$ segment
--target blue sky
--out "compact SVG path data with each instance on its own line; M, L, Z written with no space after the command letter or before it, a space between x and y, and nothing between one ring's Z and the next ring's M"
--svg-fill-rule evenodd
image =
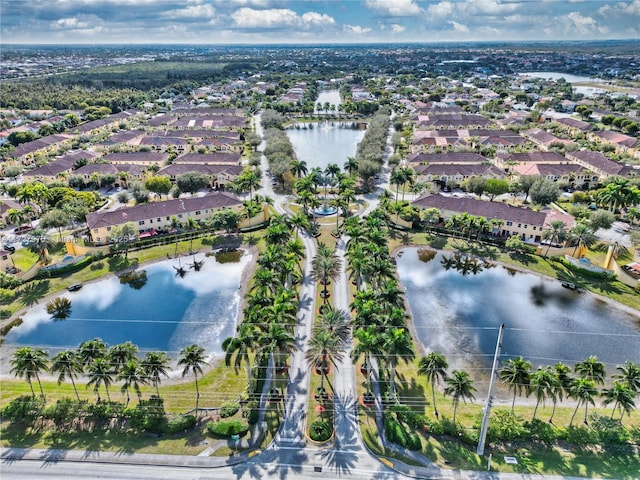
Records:
M640 0L391 0L124 0L0 0L1 43L232 43L291 43L295 44L369 42L439 42L464 41L640 39Z

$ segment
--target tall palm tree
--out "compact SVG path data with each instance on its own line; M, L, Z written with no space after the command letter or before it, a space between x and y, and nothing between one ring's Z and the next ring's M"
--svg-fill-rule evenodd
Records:
M454 410L453 413L453 421L455 424L458 404L461 399L466 402L467 398L471 400L475 398L473 392L477 391L473 385L473 381L468 373L464 371L454 370L451 375L445 379L447 385L444 390L445 395L452 397Z
M344 165L343 168L352 177L357 173L358 167L358 162L355 157L347 157L347 160Z
M225 364L229 366L235 353L234 367L236 371L245 363L248 374L248 383L250 391L252 384L251 363L250 354L258 348L259 332L255 325L245 322L238 326L236 337L230 337L224 340L222 344L222 348L225 352Z
M145 356L141 363L146 378L150 380L152 384L156 389L157 396L160 397L159 392L159 385L161 382L160 376L162 375L168 378L169 358L165 352L148 352Z
M78 348L78 354L83 365L86 366L90 364L98 358L106 357L108 351L106 343L101 338L94 338L94 339L86 341L80 344Z
M329 308L323 310L318 320L314 324L314 331L317 329L322 329L328 331L333 336L344 346L348 341L351 333L351 329L349 325L349 317L348 313L342 310Z
M560 385L557 397L553 397L553 408L549 423L553 423L553 417L554 417L558 400L562 400L565 397L569 397L570 392L570 388L573 382L572 374L571 368L565 364L558 362L552 367Z
M321 282L323 286L323 303L327 304L328 292L328 284L339 276L341 267L341 261L333 250L329 249L320 241L318 245L317 253L312 260L312 278L317 281Z
M530 388L536 398L536 405L533 414L533 419L536 419L537 410L541 401L544 405L545 399L550 399L556 402L558 394L562 394L560 382L553 367L544 368L540 367L530 376Z
M396 393L395 380L395 370L399 359L406 363L415 357L415 352L413 348L413 343L410 335L407 329L401 327L397 328L386 329L382 335L383 348L387 355L385 359L390 368L389 381L390 379L390 392L394 397Z
M398 196L400 188L399 187L400 185L405 183L406 179L404 174L403 169L394 169L390 176L390 183L396 186L395 199L396 203L398 200Z
M144 370L137 359L130 359L120 369L118 373L117 379L124 382L121 388L122 393L126 393L127 399L127 406L130 400L129 390L132 386L136 394L140 403L141 399L141 393L140 386L146 383L146 376Z
M116 372L127 363L133 360L136 360L136 356L138 351L138 347L128 340L126 342L115 345L110 348L108 352L108 357Z
M447 378L446 370L448 367L448 363L445 356L441 353L437 352L431 352L419 360L418 374L426 376L431 385L432 393L432 400L434 408L434 412L436 419L439 418L439 413L437 409L435 393L435 386Z
M513 390L513 399L511 412L514 413L516 395L520 395L524 392L528 394L530 386L530 377L531 363L522 357L516 358L505 361L503 367L500 369L499 374L500 379L507 385L510 391Z
M324 380L328 372L329 363L336 366L336 362L342 361L343 355L343 345L337 337L327 330L318 328L320 329L315 329L307 345L307 349L305 353L305 357L310 367L319 369L321 376L321 383L320 387L324 392Z
M574 371L578 374L580 378L591 380L600 385L604 385L605 373L605 367L603 363L599 361L596 356L590 356L585 360L575 364Z
M203 373L202 366L207 364L205 357L205 353L204 348L194 344L183 348L180 352L180 357L178 361L178 366L183 366L182 377L186 376L190 372L195 376L196 398L196 402L195 411L197 416L198 411L200 392L199 394L198 375Z
M78 401L80 401L80 399L75 382L75 378L77 378L79 374L83 372L83 365L77 353L71 350L65 350L58 353L52 358L50 370L53 373L58 373L58 384L64 382L66 378L70 379Z
M46 309L47 313L51 315L54 320L63 320L69 317L71 313L71 300L65 297L57 297L46 303Z
M296 342L295 338L288 328L273 322L265 326L260 333L259 341L258 354L263 355L268 355L271 361L272 367L275 371L277 361L282 359L282 357L290 355L295 349Z
M617 366L616 369L621 373L614 374L613 377L625 383L634 393L634 395L638 395L640 392L640 364L628 361L621 366Z
M364 368L367 372L367 394L371 395L373 391L372 386L372 378L371 374L373 365L372 358L382 356L384 352L382 345L382 338L375 330L375 326L370 326L363 328L357 328L354 332L354 337L357 341L356 345L352 350L351 356L355 364L361 356L364 358Z
M568 234L565 223L559 220L551 222L548 227L544 228L542 238L549 241L549 244L545 252L544 257L546 257L553 243L563 243L566 239Z
M588 405L595 405L594 397L598 395L598 391L593 380L585 378L576 378L573 382L570 388L570 396L576 400L577 400L577 405L571 417L569 426L571 426L574 420L576 414L581 405L584 404L585 408L584 423L587 423Z
M47 362L48 364L47 354L43 349L30 347L19 347L14 353L10 362L12 367L10 372L19 377L23 377L29 384L33 398L35 395L31 378L35 377L38 383L42 398L45 397L41 382L39 376L40 372L47 370Z
M45 232L41 230L34 230L31 234L31 240L28 249L34 253L38 254L38 261L44 263L47 259L48 252L51 248L53 244L51 240Z
M105 356L100 358L96 358L89 366L87 371L89 379L87 383L87 387L93 385L95 394L96 392L98 402L100 402L100 395L99 390L101 385L104 385L108 401L110 403L110 399L109 388L113 382L115 372L109 361Z
M570 230L567 238L568 244L575 247L572 256L575 256L578 249L589 248L598 242L598 238L591 227L583 223L579 223Z
M291 167L291 173L299 178L303 177L303 176L307 175L308 171L308 167L306 161L302 160L300 161L296 160L292 160L290 165Z
M629 414L635 407L634 396L635 398L635 393L625 382L619 381L613 383L612 388L604 389L602 393L604 400L603 404L608 405L613 402L613 409L610 418L613 419L616 409L620 408L620 423L625 413Z

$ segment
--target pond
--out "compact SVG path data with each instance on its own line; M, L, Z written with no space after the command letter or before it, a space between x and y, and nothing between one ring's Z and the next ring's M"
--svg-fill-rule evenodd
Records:
M54 322L44 308L46 301L32 308L24 317L24 323L10 331L6 337L4 346L38 346L52 351L64 348L74 349L84 341L99 337L110 346L130 340L143 351L156 350L169 352L172 358L177 358L179 350L190 344L199 344L209 354L221 354L221 341L234 334L241 297L240 284L243 271L251 261L251 255L246 253L237 262L220 263L213 257L197 256L196 261L203 262L198 271L194 267L194 257L184 257L180 260L168 260L146 266L121 279L115 276L86 285L79 291L61 295L72 300L72 312L68 319Z
M461 256L456 258L450 254L422 255L423 261L418 258L418 249L408 248L403 250L397 259L397 270L407 298L414 321L417 337L427 351L442 351L452 365L477 364L483 368L491 364L500 324L505 324L502 352L503 359L522 356L530 360L535 367L563 362L571 366L593 354L607 364L607 374L615 373L615 366L628 360L640 363L640 314L635 315L585 292L578 292L564 288L559 281L519 272L500 266Z
M305 161L309 170L317 167L323 170L331 163L335 163L342 169L348 157L355 156L358 144L364 136L366 130L353 127L358 125L350 121L329 120L317 123L299 124L286 130L288 136L300 161Z
M604 81L601 79L591 77L576 75L569 74L560 72L555 72L539 71L537 72L521 72L520 75L530 77L539 78L547 80L550 79L556 81L563 77L568 83L600 83Z

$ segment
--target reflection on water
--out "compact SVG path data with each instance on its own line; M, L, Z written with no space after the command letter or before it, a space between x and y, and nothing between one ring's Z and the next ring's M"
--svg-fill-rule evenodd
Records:
M188 268L187 262L179 264L186 267L184 276L176 276L174 268L180 268L177 260L169 260L145 267L144 271L130 272L124 285L116 276L94 283L85 285L80 292L63 294L72 301L72 312L67 321L54 323L46 311L44 304L35 306L25 315L23 324L11 331L5 338L5 345L35 345L44 347L75 348L81 343L98 336L110 345L130 341L139 346L141 350L159 350L176 352L188 344L197 343L213 354L220 354L222 340L234 333L240 298L239 289L242 273L252 256L244 255L239 262L223 264L216 262L214 258L194 257L194 261L203 262L199 270ZM147 279L144 288L135 289L143 277Z
M133 270L119 275L119 280L121 284L127 284L132 288L138 290L145 286L148 280L146 270Z
M441 351L451 357L452 363L461 357L466 361L490 364L500 323L504 323L506 327L502 350L505 357L524 356L537 365L551 364L561 361L571 365L591 355L597 355L599 359L608 364L608 371L612 372L615 365L628 360L640 363L640 316L628 313L596 298L588 293L581 293L563 288L559 282L501 267L487 269L487 263L469 257L438 254L437 261L419 262L418 249L407 248L397 258L398 274L405 289L419 340L427 350Z

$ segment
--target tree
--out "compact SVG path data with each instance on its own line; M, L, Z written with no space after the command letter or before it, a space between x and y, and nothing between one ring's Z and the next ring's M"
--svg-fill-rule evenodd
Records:
M505 180L501 179L490 178L486 182L484 186L484 190L490 197L490 201L493 201L495 197L507 193L509 190L509 182Z
M141 400L141 393L140 386L146 383L146 378L144 369L141 366L136 358L129 360L123 365L121 367L118 374L118 380L123 381L121 391L127 395L127 405L130 400L129 391L132 386L137 395L139 403Z
M634 402L635 393L625 382L617 381L613 383L612 388L604 389L602 393L604 398L604 405L614 404L610 418L613 419L616 409L620 408L620 423L625 413L629 414L635 407L635 400Z
M57 228L59 235L59 241L62 242L62 229L68 225L69 221L67 214L63 210L59 209L52 209L44 214L41 218L39 223L40 227L45 229L52 228Z
M108 352L106 343L99 338L94 338L94 339L86 341L80 344L78 348L78 354L83 366L87 366L94 362L97 358L105 358Z
M382 335L382 343L383 349L387 354L385 360L388 364L390 368L389 376L390 386L390 392L394 397L396 393L395 384L395 369L399 359L406 363L415 357L411 336L406 328L401 327L397 328L386 329Z
M183 348L180 352L180 357L178 361L178 366L183 366L182 377L186 376L190 372L195 376L196 398L196 402L195 411L197 416L198 411L200 392L199 394L198 375L203 373L202 366L207 364L204 353L204 348L194 344Z
M606 210L599 209L599 210L594 211L589 214L589 224L593 231L597 231L599 229L609 229L612 225L615 220L615 217L613 213Z
M169 177L164 175L158 176L153 176L145 180L144 185L145 189L161 197L168 194L172 187L171 181Z
M431 352L420 359L418 369L418 374L426 376L431 385L432 393L432 400L434 408L434 412L436 419L439 418L439 413L436 406L435 385L447 379L446 369L448 368L448 364L444 355L438 352Z
M148 352L145 356L141 363L147 381L151 381L152 385L156 388L156 393L158 397L160 397L159 390L159 386L161 382L160 376L162 375L168 378L169 358L165 352Z
M252 379L250 354L258 348L259 333L255 325L248 323L241 323L238 327L236 336L225 339L222 344L222 348L225 353L225 364L229 366L235 353L234 366L236 370L241 367L242 363L246 364L248 375L248 381L250 392L252 387Z
M589 356L587 359L575 364L574 370L579 376L581 378L590 380L597 384L602 385L604 384L605 374L605 367L603 363L598 360L596 356Z
M267 324L262 328L258 342L259 345L258 350L259 354L269 356L274 369L281 356L287 356L292 353L295 349L296 342L295 338L286 327L273 321Z
M110 233L110 241L118 245L124 245L125 251L125 258L128 258L128 252L131 244L139 240L139 231L136 225L132 222L126 222L124 224L113 226Z
M42 371L46 371L48 362L47 358L47 354L43 349L30 347L20 347L14 352L10 363L12 367L10 372L19 377L23 377L29 384L32 395L35 399L35 393L33 388L32 379L35 377L38 383L42 398L45 397L39 375Z
M330 308L326 308L321 312L319 320L314 323L314 330L319 329L326 330L339 341L340 344L344 346L348 342L351 331L349 324L349 317L346 311Z
M329 364L336 366L336 362L342 361L343 355L343 346L342 342L328 330L319 328L321 329L315 329L307 345L307 349L305 353L305 357L310 367L319 369L321 376L321 383L320 388L324 392L324 380L329 370Z
M34 253L38 254L38 261L43 263L47 262L48 258L48 252L52 245L51 239L41 230L36 230L31 233L31 241L28 248Z
M536 397L536 404L533 415L533 419L535 419L539 404L547 399L552 399L554 403L557 401L558 395L562 395L562 391L560 382L553 367L544 368L540 367L530 376L530 389Z
M585 410L584 423L587 423L588 405L595 405L594 398L598 393L596 386L594 381L586 378L577 378L572 383L569 390L570 397L578 401L570 420L570 426L572 425L576 414L579 408L584 404Z
M563 243L566 239L568 234L565 223L559 220L555 220L550 223L547 227L543 229L543 233L542 238L548 241L548 246L545 252L544 257L546 257L550 249L553 244Z
M531 363L522 357L519 357L514 359L508 359L500 370L499 373L500 380L506 384L511 392L513 390L513 399L511 412L514 413L516 395L520 395L524 392L528 394L530 387L530 377Z
M129 341L114 345L110 348L107 355L109 360L117 371L121 369L125 364L137 358L138 347Z
M445 395L452 397L454 410L453 413L453 421L455 424L458 404L461 399L466 402L467 398L471 400L475 398L473 392L477 391L473 385L473 381L468 373L464 371L454 370L451 375L445 379L446 386L444 390Z
M70 316L71 310L71 300L65 297L57 297L49 301L46 305L46 309L47 313L51 315L54 320L62 320L66 319Z
M206 175L200 173L194 172L187 172L176 177L176 184L181 192L189 193L193 195L200 190L206 188L210 182L210 178Z
M326 305L328 296L328 284L337 278L340 273L341 266L341 262L333 250L327 247L321 242L318 243L318 252L311 261L312 271L311 275L314 280L319 281L323 286L323 301Z
M77 378L79 374L83 372L83 368L82 363L77 353L71 350L65 350L58 353L52 358L50 369L52 373L58 373L58 384L64 382L66 378L70 379L78 401L80 401L80 399L75 382L75 378Z
M99 390L101 385L105 385L104 386L109 404L111 400L110 399L109 388L113 382L115 372L110 363L107 357L101 357L95 359L88 367L88 371L87 371L89 379L87 383L87 387L93 384L93 389L97 396L98 403L100 401L100 395Z
M628 361L623 365L615 368L621 373L614 374L613 377L623 382L637 395L640 391L640 364L635 363Z
M580 222L569 231L567 240L568 244L575 247L572 256L575 256L578 249L586 248L590 248L598 241L598 237L594 233L590 226Z
M556 183L545 179L540 178L531 185L529 192L532 202L544 206L556 201L560 193L559 189Z
M356 345L353 349L351 355L354 363L358 361L361 355L364 359L364 363L362 367L367 373L367 394L371 395L373 391L372 386L372 378L371 374L373 366L372 358L382 356L384 352L382 345L382 338L376 331L375 326L370 325L363 328L357 328L354 332L354 337L357 341Z

